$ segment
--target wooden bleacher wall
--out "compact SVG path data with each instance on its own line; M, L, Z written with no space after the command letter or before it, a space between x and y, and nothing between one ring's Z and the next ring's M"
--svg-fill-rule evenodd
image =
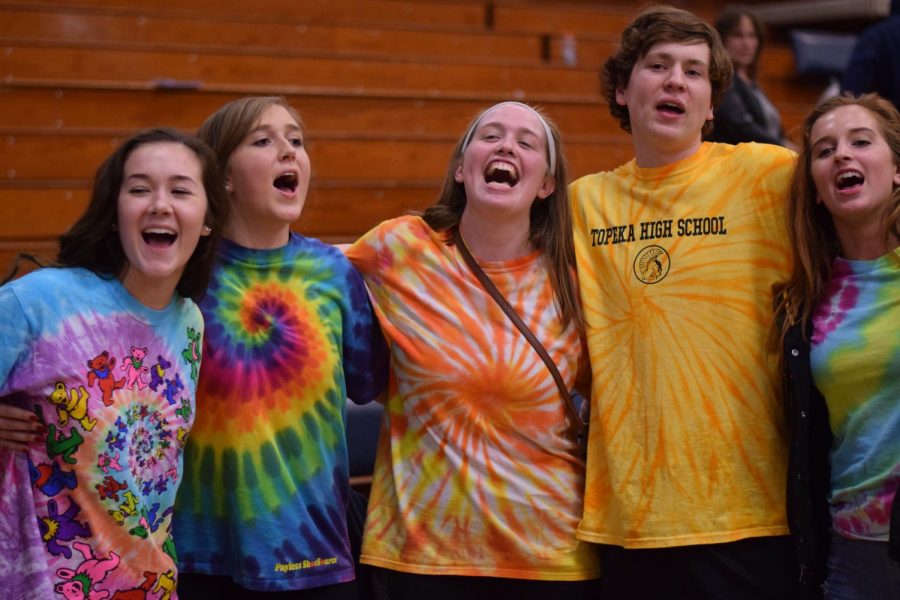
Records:
M225 102L244 95L284 94L304 117L313 177L304 215L295 227L299 232L329 241L350 241L381 220L426 207L435 197L453 145L470 118L486 105L506 99L519 99L542 106L562 128L572 177L617 166L632 157L630 139L609 116L600 93L598 69L636 9L626 0L587 3L514 0L179 0L0 0L0 271L5 271L16 251L30 251L52 259L56 238L84 210L94 170L124 135L137 128L164 124L194 131L205 117ZM787 45L769 44L763 58L761 85L780 109L787 128L795 127L816 99L821 88L793 76L793 59ZM676 3L710 19L723 3L700 0ZM566 64L562 58L563 38L575 39L576 64Z

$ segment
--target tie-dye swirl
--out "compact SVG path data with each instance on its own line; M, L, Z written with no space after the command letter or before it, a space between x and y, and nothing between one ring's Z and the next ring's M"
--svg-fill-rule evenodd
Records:
M0 289L0 373L3 383L0 395L15 393L18 405L35 410L47 426L46 440L23 453L0 450L2 502L0 513L0 587L7 597L45 599L61 594L66 597L103 598L144 591L147 598L173 598L177 579L170 525L176 490L180 482L182 446L193 421L195 388L191 373L198 356L191 352L192 342L199 342L204 331L200 313L191 301L177 298L163 311L148 310L129 295L117 280L104 280L82 269L44 269Z
M795 156L784 148L758 144L705 144L690 158L657 168L639 168L634 160L613 171L585 176L570 185L576 253L593 378L592 411L584 517L578 532L580 539L635 548L665 547L729 542L744 538L781 535L788 533L784 505L787 457L786 429L776 360L764 350L772 315L771 286L788 275L788 242L783 210Z
M501 577L552 580L581 580L599 576L596 549L575 539L574 532L581 514L584 463L573 456L575 442L566 435L566 411L558 389L540 357L480 284L443 234L435 232L419 217L406 217L382 223L346 251L365 277L391 349L392 373L384 427L379 443L362 552L362 562L410 573ZM549 279L538 252L517 260L482 264L485 271L544 345L571 387L586 360L576 327L562 328L554 305Z
M888 537L891 510L900 479L900 249L893 253L871 261L848 261L839 258L834 262L828 296L817 308L814 315L811 360L814 382L825 398L834 439L831 454L831 508L833 528L845 537L885 541Z
M285 590L319 586L353 579L353 567L347 540L345 507L348 491L348 474L344 419L346 395L363 402L373 399L379 388L379 372L386 361L361 278L338 250L294 234L287 246L273 250L251 250L226 241L201 308L207 323L198 395L198 416L185 453L185 481L178 496L175 530L182 569L191 572L232 576L240 585L257 590Z

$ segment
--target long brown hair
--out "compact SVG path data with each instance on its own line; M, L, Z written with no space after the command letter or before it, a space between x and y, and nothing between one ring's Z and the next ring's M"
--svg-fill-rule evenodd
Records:
M724 43L726 43L727 38L732 35L739 25L742 18L747 17L750 21L757 37L757 48L752 63L748 66L747 73L751 80L756 81L758 77L759 61L764 45L764 29L762 24L758 17L751 11L742 7L732 7L726 9L715 22L715 27Z
M634 65L645 56L654 44L665 42L684 44L705 43L710 47L709 77L711 85L711 98L713 107L717 107L731 82L733 71L731 59L718 34L711 26L692 13L670 6L659 5L650 7L641 12L623 32L618 48L606 61L601 72L602 89L611 114L625 131L632 132L628 107L619 105L616 99L616 89L627 87ZM706 135L712 132L713 123L711 119L704 124L701 134Z
M802 130L802 145L793 176L788 204L788 223L793 263L793 269L789 280L774 286L775 318L770 344L777 350L784 335L793 324L800 323L803 329L804 338L808 339L807 325L815 308L825 297L831 278L832 263L841 250L831 214L823 204L816 202L817 192L811 171L811 130L820 117L842 106L861 106L873 115L892 154L895 165L900 165L900 114L892 103L875 94L856 95L844 94L830 99L817 106L805 119ZM885 246L890 248L890 239L900 238L900 186L894 186L891 203L887 213L883 233Z
M574 321L577 326L584 326L577 287L572 275L575 263L571 210L567 194L567 167L558 127L537 108L529 106L544 119L551 134L548 144L548 157L551 144L557 160L553 174L556 189L546 198L532 203L530 210L529 241L542 252L542 258L548 271L556 307L564 326ZM484 115L493 109L495 105L482 111L472 120L454 148L440 193L435 204L425 210L422 216L426 223L435 231L447 231L458 226L467 201L464 184L455 180L455 173L462 160L465 143Z

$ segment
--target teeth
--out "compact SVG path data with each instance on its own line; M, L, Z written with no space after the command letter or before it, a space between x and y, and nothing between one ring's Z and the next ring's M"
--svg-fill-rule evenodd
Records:
M857 178L861 177L861 174L857 172L847 172L840 174L838 177L838 182L843 181L850 178Z
M503 171L510 174L514 179L518 178L517 172L514 166L504 162L496 162L491 164L490 164L487 170L487 174L491 175L499 171Z
M165 228L148 228L142 232L149 234L154 234L173 235L175 234L174 230L169 229Z

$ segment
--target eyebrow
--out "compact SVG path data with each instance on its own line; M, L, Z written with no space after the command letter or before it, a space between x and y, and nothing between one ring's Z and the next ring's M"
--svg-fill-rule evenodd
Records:
M536 137L540 139L540 134L534 130L526 126L520 126L515 128L515 132L519 134L525 133ZM478 131L488 127L495 127L505 130L508 128L500 122L486 122L478 126Z
M876 131L869 127L865 126L861 126L859 127L851 128L849 131L850 134L863 133L869 133L875 135L877 135ZM833 139L835 136L829 134L820 137L812 143L812 146L815 146L819 144L824 141Z
M261 124L249 131L248 134L249 135L262 131L273 131L277 128L275 126L267 124ZM295 123L289 123L286 128L291 131L298 131L302 133L302 128Z
M676 60L673 54L666 52L652 52L645 55L644 59L654 59ZM706 67L709 65L708 61L692 58L684 61L689 65L700 65Z
M168 178L167 181L186 182L197 183L192 177L185 175L176 174ZM153 179L148 175L143 173L134 173L125 178L125 182L129 181L133 179L144 180L149 180Z

